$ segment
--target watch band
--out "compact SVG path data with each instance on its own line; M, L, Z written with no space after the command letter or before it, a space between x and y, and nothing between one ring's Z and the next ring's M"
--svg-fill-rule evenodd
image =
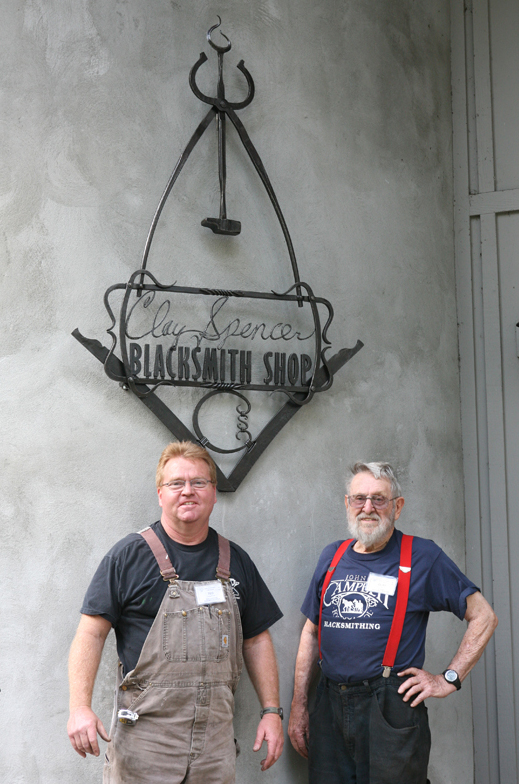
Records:
M261 719L266 714L272 713L277 714L280 716L281 720L283 720L283 708L281 707L266 707L261 710L260 715Z
M442 674L445 680L450 684L455 686L457 690L461 690L461 682L458 673L454 670L448 667Z

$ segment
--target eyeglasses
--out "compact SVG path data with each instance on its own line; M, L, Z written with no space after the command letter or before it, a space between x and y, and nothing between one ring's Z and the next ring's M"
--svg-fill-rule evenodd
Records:
M209 479L198 477L191 480L176 479L171 481L167 483L163 483L160 487L166 487L175 492L182 491L188 482L191 488L197 490L201 490L205 489L208 485L213 484Z
M383 509L387 507L391 501L395 500L399 497L389 498L389 499L382 495L377 495L369 496L358 494L359 495L348 496L348 503L354 508L363 508L369 499L375 509Z

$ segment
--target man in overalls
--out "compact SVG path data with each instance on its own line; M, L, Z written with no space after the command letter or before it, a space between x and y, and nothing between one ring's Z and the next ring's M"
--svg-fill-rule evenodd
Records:
M386 463L357 463L352 467L345 500L351 539L327 546L322 553L301 610L308 618L303 629L296 664L294 693L288 731L294 748L309 761L309 784L426 784L430 739L425 698L444 697L457 691L482 654L497 624L495 613L474 584L457 567L433 541L404 535L393 527L405 504L393 469ZM449 610L469 623L459 649L442 674L434 675L423 669L426 628L429 611ZM322 668L314 709L308 714L308 690L317 661Z
M189 442L171 443L160 457L156 480L162 519L149 527L118 542L103 559L85 596L80 624L71 648L69 668L71 699L68 732L73 747L83 758L88 754L99 755L98 735L108 743L103 774L103 784L232 784L235 779L236 748L233 730L234 693L244 661L263 708L253 749L267 742L267 756L260 765L264 771L276 762L282 752L283 735L276 659L268 628L283 615L248 555L237 545L225 539L209 527L209 519L216 500L216 467L205 449ZM114 714L109 735L91 707L92 692L106 637L113 626L115 630L119 659Z

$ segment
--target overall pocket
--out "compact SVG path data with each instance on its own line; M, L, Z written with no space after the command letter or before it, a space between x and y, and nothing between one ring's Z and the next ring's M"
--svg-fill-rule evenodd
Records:
M192 609L164 613L163 624L163 651L166 658L170 661L184 662L189 661L221 661L228 658L231 644L231 610L220 608L216 605L203 605Z

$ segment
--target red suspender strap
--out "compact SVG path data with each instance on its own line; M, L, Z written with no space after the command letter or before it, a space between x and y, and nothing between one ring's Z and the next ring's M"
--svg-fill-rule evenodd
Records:
M322 615L323 602L325 594L334 572L337 566L348 546L354 539L349 539L342 543L337 550L326 573L323 584L321 593L318 628L318 638L319 660L320 662L322 660L321 647L321 637Z
M384 655L382 666L384 667L383 676L388 678L394 664L402 633L407 608L409 593L411 573L412 547L413 537L403 534L401 543L396 605L390 632ZM322 610L325 593L335 570L344 553L353 539L349 539L341 544L335 554L325 576L321 593L319 617L318 634L319 661L322 661L321 644Z
M384 669L383 676L387 678L390 674L395 661L402 633L408 601L410 584L411 572L412 548L413 537L403 534L401 544L396 605L390 632L382 664Z

